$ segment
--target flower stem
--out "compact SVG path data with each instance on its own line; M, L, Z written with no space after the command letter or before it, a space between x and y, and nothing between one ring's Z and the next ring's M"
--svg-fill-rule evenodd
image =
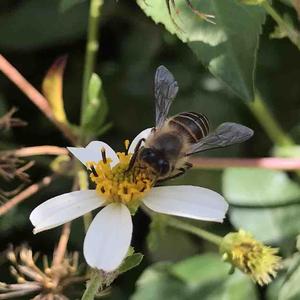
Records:
M82 300L91 300L95 299L95 296L99 290L102 282L100 273L96 271L95 270L92 274L87 286L87 287L81 299Z
M167 217L165 220L167 225L193 234L210 242L218 246L220 246L221 243L223 238L219 236L207 231L189 223L187 223L183 221L176 218L171 217Z
M261 125L265 130L267 134L274 143L279 146L290 146L294 144L293 140L286 134L280 125L274 117L258 93L257 93L255 97L254 101L248 103L248 106L253 114L257 119Z
M88 177L86 171L82 169L80 169L77 174L79 183L80 190L87 190L89 185L88 181ZM92 221L92 213L90 212L86 214L83 217L84 229L86 233L87 231L89 226Z
M237 168L261 168L275 170L283 170L287 171L300 170L300 159L295 155L298 155L299 157L300 149L295 149L288 147L285 152L286 147L277 151L282 154L287 153L292 155L294 154L296 158L283 158L273 157L251 158L245 158L247 159L239 158L228 158L206 157L193 157L188 160L193 166L193 168L202 169L212 169Z
M81 114L81 124L83 120L83 113L85 108L87 104L88 88L89 82L95 66L97 52L99 47L98 38L100 14L100 10L104 0L91 0L90 7L89 15L88 30L87 42L86 47L85 61L83 79L82 95Z
M278 25L280 28L286 32L287 36L294 45L300 50L300 36L298 31L296 30L282 18L274 8L270 5L269 0L268 2L267 0L263 2L262 5L266 11L273 19Z

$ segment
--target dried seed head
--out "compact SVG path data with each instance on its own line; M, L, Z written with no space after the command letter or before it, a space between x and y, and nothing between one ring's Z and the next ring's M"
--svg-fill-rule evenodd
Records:
M44 268L39 268L35 261L38 259L39 254L33 254L32 250L25 246L14 249L10 248L7 252L7 258L13 265L10 266L10 272L16 280L17 284L12 284L0 283L1 290L0 293L0 298L3 299L9 298L12 292L17 295L23 296L28 294L41 293L33 299L69 299L62 294L65 288L73 283L86 280L85 276L79 276L78 267L78 253L69 254L65 256L59 265L53 265L49 266L47 256L43 256L43 262Z
M13 107L12 109L0 118L0 129L8 130L9 129L13 127L17 127L26 126L27 124L28 123L18 118L14 118L13 115L16 113L17 109L18 108Z

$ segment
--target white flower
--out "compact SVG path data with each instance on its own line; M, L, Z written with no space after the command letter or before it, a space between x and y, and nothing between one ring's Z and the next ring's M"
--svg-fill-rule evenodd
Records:
M208 189L189 185L153 187L154 183L153 178L145 169L136 169L126 173L129 161L137 143L142 137L146 138L150 134L151 128L141 132L132 142L127 153L117 153L108 145L99 141L93 141L85 148L69 147L69 151L88 167L92 169L91 180L95 182L97 189L71 192L52 198L35 208L29 217L34 227L34 233L53 228L79 217L99 207L104 207L94 218L86 234L83 248L85 259L90 266L109 272L118 268L127 254L129 249L132 235L132 221L131 214L141 202L155 212L201 220L222 222L228 207L223 197L217 193Z

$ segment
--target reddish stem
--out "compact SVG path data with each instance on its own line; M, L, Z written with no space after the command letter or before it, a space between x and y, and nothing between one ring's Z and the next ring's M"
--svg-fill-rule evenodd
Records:
M68 140L72 142L72 144L76 144L76 138L68 127L64 124L57 121L54 116L51 108L46 98L35 88L31 85L17 69L13 66L0 54L0 69L4 74L8 78L36 105L44 114L48 119L56 125Z
M54 175L50 176L48 176L43 178L41 181L30 186L11 199L0 207L0 216L6 213L15 206L21 202L25 200L37 192L42 188L47 186L52 182Z
M54 146L46 145L42 145L44 146L40 146L26 147L22 148L12 151L8 151L10 152L16 156L19 157L23 157L39 155L66 155L69 153L66 148Z
M194 168L205 169L220 169L233 167L237 167L244 168L242 167L255 168L261 168L279 170L300 170L300 158L278 158L274 157L262 158L249 158L245 159L235 158L205 158L195 157L190 159L191 164L192 163Z

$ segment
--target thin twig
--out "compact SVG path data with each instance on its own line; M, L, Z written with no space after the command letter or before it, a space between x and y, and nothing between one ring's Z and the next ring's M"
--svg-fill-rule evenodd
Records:
M18 149L13 151L10 151L8 152L18 157L24 157L40 155L66 155L69 153L66 148L48 145L44 145L42 146L26 147Z
M35 104L44 114L47 118L57 126L64 135L72 144L76 144L76 138L69 128L64 124L57 121L54 116L51 108L46 98L35 88L31 85L17 69L13 66L0 54L0 69L3 73L8 78Z
M37 285L32 285L32 287L30 288L22 289L15 291L8 292L0 295L0 299L9 299L14 298L21 297L34 292L37 291L41 290L41 286Z
M54 252L52 266L56 267L60 265L64 258L67 248L67 246L71 230L71 222L67 222L69 223L64 224L60 237L58 245L55 251ZM74 178L72 190L73 191L77 190L79 186L78 178L76 175ZM57 282L58 283L60 279L61 278L56 278Z
M70 222L63 224L63 227L59 241L58 245L55 251L52 265L55 266L59 266L64 258L67 247L67 245L69 238L71 227L71 222Z
M29 161L29 162L22 166L16 170L15 175L17 177L23 181L26 182L30 182L30 178L29 174L26 173L26 171L32 167L33 165L34 167L35 161Z
M195 157L190 159L190 161L193 165L194 168L207 169L220 169L233 167L248 168L261 168L277 170L300 170L300 158L250 158L246 159L234 158L205 158Z
M0 129L4 129L8 130L9 128L16 127L20 127L28 125L26 124L28 123L18 118L16 118L13 116L17 110L17 109L18 108L14 107L4 115L0 117Z
M53 176L48 176L44 177L41 181L32 185L27 188L10 200L4 204L0 207L0 216L6 213L15 206L21 202L25 200L40 190L40 189L45 187L49 185L53 180L55 176L56 175L51 175Z

